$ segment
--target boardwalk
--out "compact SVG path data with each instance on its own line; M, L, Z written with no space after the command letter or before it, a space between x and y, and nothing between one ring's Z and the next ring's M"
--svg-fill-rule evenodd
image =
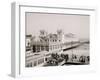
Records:
M50 63L46 63L45 67L46 66L55 66L60 65L58 66L71 65L82 65L89 64L88 58L89 54L89 44L86 43L82 44L84 43L77 45L73 47L64 49L63 51L64 52L60 54L56 54L59 55L63 54L64 55L68 55L68 59L69 60L65 61L66 58L65 58L60 62L54 59L53 60L52 58ZM57 64L55 63L58 62ZM59 58L58 59L59 61Z

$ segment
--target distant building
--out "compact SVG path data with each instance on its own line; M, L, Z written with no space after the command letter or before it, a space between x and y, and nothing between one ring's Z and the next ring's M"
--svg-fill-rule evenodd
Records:
M74 35L76 34L69 33L65 35L66 42L78 42L80 40Z
M80 40L77 38L78 37L74 35L76 34L69 33L64 35L65 37L64 36L65 41L63 47L63 49L70 48L76 46L78 46L80 44Z
M31 43L32 35L26 35L26 52L31 50Z

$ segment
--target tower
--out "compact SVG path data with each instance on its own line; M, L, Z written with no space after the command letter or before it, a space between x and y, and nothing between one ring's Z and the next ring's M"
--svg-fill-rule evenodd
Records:
M58 41L61 42L62 40L63 32L60 28L58 31L57 29Z
M47 36L47 32L44 30L40 30L40 37L43 37Z

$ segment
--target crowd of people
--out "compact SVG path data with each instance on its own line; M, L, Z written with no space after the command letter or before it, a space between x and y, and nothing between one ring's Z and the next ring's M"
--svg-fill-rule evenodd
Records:
M51 60L50 58L47 62L48 65L54 66L58 66L59 64L60 63L64 61L64 65L66 63L70 63L73 64L71 63L76 64L74 63L78 64L76 63L83 64L89 64L90 58L89 56L82 55L78 56L80 55L70 54L71 55L67 54L62 54L52 53L51 56Z
M89 64L90 58L89 56L82 55L78 55L72 54L71 61L74 63L87 64Z

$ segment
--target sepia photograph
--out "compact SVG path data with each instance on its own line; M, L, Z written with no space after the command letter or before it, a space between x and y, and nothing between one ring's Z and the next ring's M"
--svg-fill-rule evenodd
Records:
M90 16L88 15L80 14L76 14L52 13L34 12L26 12L25 15L25 51L25 67L29 68L36 67L40 67L57 66L68 66L77 65L75 66L82 65L89 65L90 63L90 51L89 53L90 45L90 38L89 33L90 33L89 29L90 25Z

